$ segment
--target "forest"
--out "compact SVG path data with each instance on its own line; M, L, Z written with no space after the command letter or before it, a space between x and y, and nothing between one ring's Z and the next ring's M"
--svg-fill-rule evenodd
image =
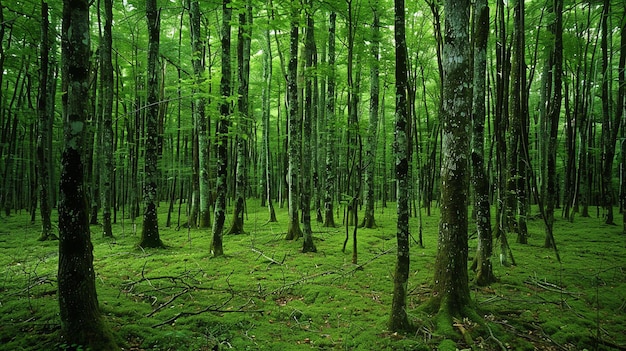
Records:
M623 0L570 1L470 0L207 0L0 0L0 305L0 350L574 350L626 350L626 122L625 118L626 4Z

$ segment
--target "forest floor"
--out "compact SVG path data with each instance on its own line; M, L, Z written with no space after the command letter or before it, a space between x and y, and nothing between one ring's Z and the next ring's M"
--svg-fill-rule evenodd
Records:
M267 209L258 207L256 200L249 200L245 228L248 234L224 236L225 258L210 258L210 229L160 228L161 237L168 248L144 250L138 248L141 218L134 225L129 218L114 224L115 239L103 239L100 226L91 226L99 303L107 324L116 332L123 350L213 350L217 344L221 350L435 350L452 349L497 350L626 350L626 236L622 234L621 218L618 226L605 225L601 218L576 218L573 223L559 218L556 224L555 236L562 262L557 261L554 251L543 248L544 238L543 222L539 219L529 220L530 239L527 245L517 244L514 236L509 238L516 265L502 267L494 253L494 270L499 282L483 288L471 284L471 297L481 320L457 320L452 328L456 334L440 333L433 318L419 308L430 297L437 238L438 216L422 216L424 249L412 240L408 303L410 320L415 326L415 333L390 333L386 328L389 317L395 260L395 206L376 210L377 229L358 229L358 266L352 263L352 226L346 252L341 252L346 233L346 227L326 228L314 222L314 239L318 252L301 254L302 241L284 241L287 224L286 209L277 209L279 223L266 223ZM31 224L27 212L0 219L0 350L51 350L68 348L60 342L56 276L58 260L58 242L38 242L40 223ZM418 239L419 220L411 218L412 238ZM475 252L476 240L473 234L470 243L470 257ZM165 223L165 213L161 213L161 223Z

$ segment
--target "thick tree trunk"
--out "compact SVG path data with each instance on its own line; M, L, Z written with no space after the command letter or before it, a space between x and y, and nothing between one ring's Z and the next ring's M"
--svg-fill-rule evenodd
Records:
M216 199L214 209L214 220L212 230L212 237L211 250L214 257L218 257L223 255L223 234L225 218L225 214L227 185L227 155L229 122L231 111L229 100L231 93L231 80L232 76L231 67L230 47L231 43L231 27L230 23L232 15L232 11L230 0L224 0L222 8L223 16L222 15L221 42L222 50L221 54L222 74L220 85L221 100L220 105L220 118L216 138L217 147L216 160L217 164L216 179Z
M373 9L373 22L371 32L371 54L372 56L370 70L370 104L367 148L366 155L364 191L365 195L365 211L362 226L366 228L376 228L376 223L374 213L375 196L374 193L374 172L376 164L377 133L378 125L379 103L380 88L379 83L379 66L380 22L378 10L375 6Z
M303 235L300 225L298 206L300 194L298 189L300 161L301 139L299 131L300 129L300 118L298 106L297 68L298 64L298 41L299 27L298 29L299 6L295 0L291 4L293 13L292 16L290 40L290 57L288 65L287 88L287 95L289 123L288 146L288 182L289 192L288 196L289 218L287 233L285 239L290 240L298 239Z
M491 224L491 211L489 197L489 183L484 164L484 126L486 115L485 99L486 95L486 58L489 29L489 8L486 0L480 0L475 3L474 16L474 62L472 116L473 131L472 136L472 148L473 182L475 197L476 226L478 235L478 243L474 268L476 272L476 283L481 286L488 285L496 280L492 268L491 259L493 242Z
M394 143L395 165L395 171L397 190L397 230L396 234L397 244L397 251L391 312L389 323L389 329L395 331L408 330L410 326L407 314L407 288L410 265L409 246L409 219L408 196L408 156L409 150L408 146L407 127L408 114L407 107L407 52L405 32L405 0L394 0L395 13L394 26L395 50L396 107L395 118L395 139Z
M441 119L443 132L441 179L441 212L438 241L438 248L435 262L433 307L438 310L442 318L451 325L452 317L468 316L471 301L469 293L467 264L468 256L468 222L469 140L468 130L470 119L472 97L471 86L469 35L469 1L445 0L444 7L446 15L445 26L446 39L444 43L443 56L444 79L443 83L444 97Z
M46 150L48 142L52 136L52 131L48 128L50 124L49 121L54 116L49 114L48 101L48 94L49 52L50 48L49 41L49 26L48 3L42 0L41 5L41 48L40 83L38 101L38 126L39 132L37 140L37 162L38 172L40 210L42 222L42 231L39 240L43 241L57 238L52 232L51 213L51 205L49 191L51 165Z
M335 110L335 88L336 84L335 47L336 13L331 11L330 15L329 26L328 49L328 64L329 68L326 99L326 148L325 175L326 179L324 193L324 227L336 227L334 218L333 201L335 194L335 183L336 179L335 168L335 125L336 121Z
M144 171L144 187L143 191L144 205L143 223L141 239L139 246L143 248L152 247L162 247L164 246L160 238L159 233L157 210L158 204L157 192L158 176L158 143L159 131L158 126L159 104L158 100L159 78L158 60L159 56L159 49L160 23L158 8L157 10L156 0L146 0L146 15L148 26L148 69L147 74L148 78L147 85L146 131Z
M61 332L64 344L78 345L95 350L113 350L118 349L110 332L105 326L99 309L96 291L92 247L90 236L84 180L82 155L85 141L84 135L88 97L88 71L90 55L89 34L89 1L65 0L63 4L62 46L63 66L63 77L67 90L63 97L65 145L62 156L62 169L60 185L59 220L59 240L58 290L61 324Z

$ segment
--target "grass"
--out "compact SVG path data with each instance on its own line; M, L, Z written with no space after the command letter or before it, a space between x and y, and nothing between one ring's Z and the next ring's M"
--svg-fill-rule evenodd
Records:
M359 266L351 264L351 240L346 253L341 252L346 228L324 228L314 222L314 241L319 252L301 254L302 241L283 241L287 225L287 209L277 209L278 223L266 223L267 211L249 200L245 229L249 234L224 237L225 258L210 258L210 230L160 228L161 237L168 249L143 250L136 248L141 230L127 219L114 225L115 240L102 238L100 226L91 226L99 303L107 323L118 336L124 350L212 350L217 344L220 349L249 350L430 350L434 349L539 350L608 350L626 348L626 248L621 226L606 226L597 218L578 218L572 223L560 219L556 224L555 233L563 263L557 262L553 251L542 248L544 239L543 224L540 220L529 220L529 245L517 244L509 237L517 265L509 268L495 264L494 270L500 281L486 288L471 285L471 293L476 309L485 322L481 325L469 320L455 321L456 338L437 331L435 318L419 311L418 307L430 297L437 236L438 215L423 218L425 248L411 247L411 273L409 281L409 317L416 327L416 333L400 334L386 330L391 305L392 275L395 263L395 208L378 209L376 213L377 229L358 229ZM0 350L49 350L67 348L60 343L56 279L58 256L57 242L38 242L39 224L30 224L27 213L0 218ZM460 333L461 328L471 334L472 345ZM476 239L470 240L470 256L475 251ZM417 219L411 219L413 232L417 233ZM160 223L165 223L165 213L161 213Z

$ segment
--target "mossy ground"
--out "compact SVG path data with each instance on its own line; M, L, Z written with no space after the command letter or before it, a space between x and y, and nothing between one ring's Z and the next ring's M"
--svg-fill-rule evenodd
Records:
M115 239L102 238L100 226L91 226L99 302L106 322L122 341L124 350L212 350L216 344L222 349L247 350L294 350L307 349L350 350L421 350L467 348L493 350L609 350L618 346L626 347L626 237L621 232L621 226L607 226L598 218L576 218L573 224L562 219L556 223L555 234L562 261L557 262L553 251L542 248L544 238L543 223L537 219L529 221L529 245L511 243L517 266L500 267L494 254L494 270L500 281L486 288L471 286L472 299L484 323L458 319L451 328L458 334L454 339L448 331L437 330L435 317L420 312L418 307L430 297L437 235L438 216L423 217L425 249L411 246L411 273L409 281L409 318L418 331L410 336L389 332L386 327L390 311L395 249L395 207L376 210L377 229L358 229L359 266L351 264L352 252L341 252L346 227L326 229L320 224L312 224L318 253L301 253L302 241L284 241L287 224L286 209L276 209L279 223L266 223L267 211L249 200L245 226L247 234L225 236L224 241L225 258L210 258L210 230L160 228L161 238L168 248L143 250L138 248L140 228L126 219L113 226ZM61 349L56 283L58 249L56 241L38 242L40 223L30 224L27 212L0 218L0 350L42 350ZM470 240L470 257L475 250L476 240ZM411 219L412 229L417 234L417 219ZM160 223L165 223L165 213L160 213ZM470 339L461 335L461 329L470 334Z

